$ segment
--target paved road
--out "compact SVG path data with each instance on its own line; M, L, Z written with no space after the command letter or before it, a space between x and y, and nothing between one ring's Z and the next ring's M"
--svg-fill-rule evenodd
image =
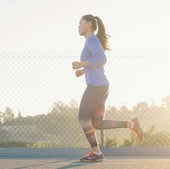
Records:
M65 158L59 159L61 158L55 159L0 159L0 169L75 169L125 169L170 169L170 159L166 158L161 159L155 158L157 159L149 158L143 158L141 157L135 158L129 157L131 158L106 157L105 161L96 163L83 163L79 162L79 160L75 158L73 159L67 158L63 159Z
M96 163L83 163L79 162L79 157L83 155L89 151L89 149L79 148L54 148L44 149L22 148L4 148L0 149L0 169L75 169L132 169L170 169L170 147L160 148L144 148L141 147L137 148L101 148L105 156L105 161Z

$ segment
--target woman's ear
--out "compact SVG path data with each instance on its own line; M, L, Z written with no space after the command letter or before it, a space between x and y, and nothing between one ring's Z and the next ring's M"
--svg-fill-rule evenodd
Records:
M88 21L87 23L88 27L92 28L92 22Z

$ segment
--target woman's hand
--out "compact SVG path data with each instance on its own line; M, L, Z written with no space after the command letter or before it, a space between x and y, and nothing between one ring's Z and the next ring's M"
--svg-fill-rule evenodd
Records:
M72 68L75 69L79 69L83 67L85 67L89 64L87 63L89 62L85 61L80 62L76 61L72 63Z
M83 67L82 64L82 62L78 62L76 61L72 63L72 68L75 69L79 69Z
M78 77L79 77L83 75L84 73L84 69L80 69L82 70L76 70L75 74L77 78Z

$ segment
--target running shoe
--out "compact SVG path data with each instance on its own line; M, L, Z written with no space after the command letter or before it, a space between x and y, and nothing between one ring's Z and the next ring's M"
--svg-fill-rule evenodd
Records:
M102 152L100 155L95 154L92 150L91 152L86 155L85 156L80 158L80 161L83 162L100 162L104 160L104 157Z

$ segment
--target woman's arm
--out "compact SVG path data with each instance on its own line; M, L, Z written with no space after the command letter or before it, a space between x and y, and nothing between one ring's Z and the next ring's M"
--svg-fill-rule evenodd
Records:
M92 56L92 58L88 59L87 63L88 61L88 64L86 66L90 68L94 68L102 65L105 64L106 60L106 56L104 52L103 48L99 40L98 39L93 37L94 38L89 39L88 44L88 48Z
M88 49L93 57L85 61L81 61L81 62L76 61L72 63L72 68L75 69L79 69L83 67L93 68L103 65L106 61L106 57L103 49L101 44L100 44L99 40L92 38L93 39L89 39L88 44Z

